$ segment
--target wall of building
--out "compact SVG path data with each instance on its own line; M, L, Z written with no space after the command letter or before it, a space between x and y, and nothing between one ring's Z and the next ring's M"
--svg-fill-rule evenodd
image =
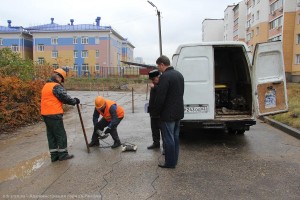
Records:
M228 5L226 9L224 11L224 25L223 29L224 31L223 36L223 40L227 41L231 41L234 40L233 35L233 30L234 24L233 20L234 16L234 12L233 11L234 5Z

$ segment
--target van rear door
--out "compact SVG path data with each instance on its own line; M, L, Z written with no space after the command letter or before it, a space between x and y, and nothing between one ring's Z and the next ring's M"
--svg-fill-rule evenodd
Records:
M184 120L195 120L210 119L214 119L214 109L215 105L214 96L214 71L213 47L210 45L206 46L198 45L193 46L181 46L181 48L178 48L177 53L173 57L173 64L174 68L183 74L185 81L184 101L185 111Z
M286 83L284 65L283 55L282 50L282 44L279 40L275 42L261 43L256 45L253 58L252 80L253 88L253 94L255 105L256 115L261 116L285 112L288 110L287 98Z

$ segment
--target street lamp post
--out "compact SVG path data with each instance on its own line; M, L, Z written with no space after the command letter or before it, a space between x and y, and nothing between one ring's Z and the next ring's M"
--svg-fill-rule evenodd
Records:
M156 8L158 19L159 36L160 53L160 57L162 54L162 46L161 31L161 23L160 16L160 12L156 6L150 1L148 0L147 2L152 6Z

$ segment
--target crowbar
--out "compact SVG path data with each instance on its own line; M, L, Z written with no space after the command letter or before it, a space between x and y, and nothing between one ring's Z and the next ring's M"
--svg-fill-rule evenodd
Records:
M88 153L90 153L90 151L88 143L86 134L83 122L80 110L79 105L80 104L76 104L77 106L77 108L79 116L81 122L81 126L82 126L84 136L87 148Z

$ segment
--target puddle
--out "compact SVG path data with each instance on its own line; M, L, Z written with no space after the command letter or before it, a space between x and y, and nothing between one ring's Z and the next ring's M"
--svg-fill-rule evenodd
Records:
M8 180L12 180L16 178L23 178L30 175L35 171L41 167L45 162L45 159L49 158L49 153L46 152L29 160L23 161L17 164L15 167L7 169L0 169L0 182L6 181Z

